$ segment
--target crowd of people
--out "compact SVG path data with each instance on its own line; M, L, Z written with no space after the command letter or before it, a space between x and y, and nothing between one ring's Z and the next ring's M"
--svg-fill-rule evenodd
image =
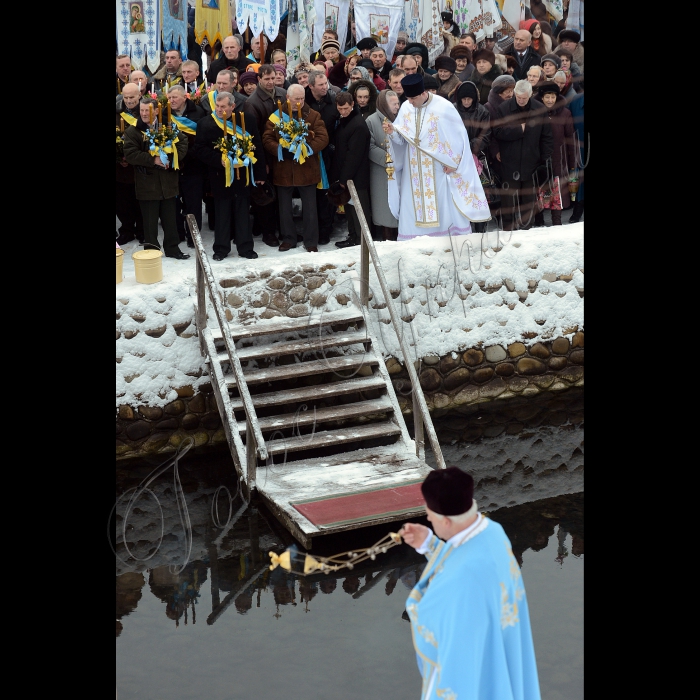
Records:
M567 222L579 221L583 212L583 166L586 157L583 118L583 49L578 32L559 27L555 33L546 21L527 18L513 36L492 37L478 43L474 34L459 32L449 11L442 14L444 50L430 65L428 48L399 31L392 57L372 38L362 38L349 50L341 51L337 33L328 29L311 59L288 70L283 33L274 41L232 33L215 47L204 47L211 58L205 71L200 60L182 60L179 50L165 51L160 69L151 75L132 69L129 56L117 55L116 119L119 144L116 163L118 245L137 239L147 248L162 248L158 240L159 219L164 233L162 245L166 257L189 258L179 245L194 246L184 217L192 213L201 231L204 212L214 236L213 256L218 262L231 254L233 242L239 257L257 258L255 238L284 252L302 244L309 253L329 243L335 220L346 217L349 236L335 244L339 249L360 244L360 223L346 184L352 180L374 240L406 240L419 235L441 235L484 231L491 218L505 231L546 225L545 212L550 210L552 225L562 225L562 212L572 210ZM220 149L220 139L237 126L243 126L252 141L254 157L234 165ZM300 147L281 140L278 124L290 109L307 124L304 158ZM180 133L168 149L154 150L152 131L168 118ZM301 200L303 236L295 232L293 199ZM397 179L387 177L387 160L394 161Z

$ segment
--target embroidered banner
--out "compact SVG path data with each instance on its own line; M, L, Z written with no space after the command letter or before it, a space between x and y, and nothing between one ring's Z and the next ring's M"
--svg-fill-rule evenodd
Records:
M288 72L288 76L293 75L294 69L301 61L309 63L311 51L311 28L316 18L316 11L312 0L291 0L288 21L288 28L286 48Z
M162 20L162 32L163 50L178 49L183 60L187 60L187 8L185 0L160 0L160 12Z
M341 54L347 38L348 23L347 19L350 11L350 4L349 0L318 0L315 4L316 10L316 19L314 26L313 45L315 49L320 49L322 41L322 36L325 30L330 29L338 32L338 39L341 49Z
M223 43L223 39L231 35L231 18L228 0L197 0L195 7L195 35L197 44L201 44L205 38L212 47L217 40Z
M471 32L476 35L477 41L481 41L486 37L492 37L495 31L502 28L502 20L496 0L454 0L454 18L462 32Z
M562 19L563 15L563 0L543 0L544 5L549 13L553 17L556 22L558 22ZM573 0L578 4L579 4L578 0ZM570 4L574 4L573 2ZM568 26L568 19L567 24Z
M524 19L524 7L521 0L504 0L502 8L502 16L516 31L518 30L520 21Z
M146 65L151 72L155 72L160 64L160 31L159 0L117 0L116 5L117 39L118 53L130 56L134 69L141 70Z
M354 5L356 28L356 37L358 41L363 38L368 37L374 38L378 45L384 49L389 59L392 57L404 10L404 0L354 0Z
M279 0L238 0L236 8L236 20L239 32L242 34L249 27L254 36L259 35L262 31L272 42L278 35L280 17L279 12Z
M400 29L408 33L410 42L421 42L428 48L429 62L431 65L435 58L443 52L444 46L440 32L442 25L438 0L405 0L404 7ZM449 8L446 2L445 9Z

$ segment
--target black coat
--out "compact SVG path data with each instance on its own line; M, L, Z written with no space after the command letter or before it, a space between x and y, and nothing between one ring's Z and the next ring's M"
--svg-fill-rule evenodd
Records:
M208 170L211 192L215 199L234 199L237 194L247 194L251 191L246 189L246 175L244 169L240 169L240 179L234 178L233 184L227 188L225 184L225 168L221 163L222 153L214 147L215 142L224 135L211 114L199 121L194 146L195 156L207 166ZM265 154L261 138L254 115L243 109L236 107L234 111L239 126L241 113L245 114L246 129L252 136L255 149L254 154L257 160L253 167L254 180L259 181L266 180ZM248 186L253 187L252 180Z
M320 114L326 128L329 139L329 145L323 149L322 153L326 170L329 172L332 163L333 153L335 149L334 140L334 132L336 123L340 117L335 104L335 94L328 90L327 94L319 101L314 97L310 87L305 87L305 104Z
M335 152L329 175L329 184L338 181L345 186L348 180L353 180L357 190L369 190L370 182L370 164L369 157L370 135L369 129L356 105L347 117L339 119L334 134Z
M180 174L186 174L188 175L198 173L205 174L206 168L202 163L194 154L194 147L195 135L186 134L182 131L180 138L187 138L188 142L188 153L180 167ZM185 110L182 116L187 118L196 123L197 123L207 115L202 106L195 103L188 99L185 101Z
M522 64L518 61L518 53L512 45L510 50L504 53L506 56L511 55L517 64L512 77L517 81L526 79L528 70L533 66L541 64L541 58L535 50L530 45L527 49Z
M514 95L497 109L497 119L492 126L493 137L498 141L502 170L505 179L531 180L536 169L552 156L554 144L551 124L545 106L531 98L524 110L519 107ZM514 177L515 172L519 174L518 178ZM525 123L525 130L520 126Z
M210 84L216 82L219 71L233 67L234 67L239 71L239 75L246 71L247 66L256 62L247 58L246 58L241 48L238 59L234 60L227 59L223 52L220 58L214 60L206 72L206 77Z
M494 65L487 73L483 74L479 73L476 69L471 76L470 81L474 83L479 91L479 100L481 104L485 104L487 102L493 81L498 77L503 74L502 70L498 65Z
M491 132L489 112L485 106L477 102L473 102L470 108L465 108L462 103L458 98L455 105L460 116L466 128L470 144L471 152L478 156L482 151L486 154L490 140Z

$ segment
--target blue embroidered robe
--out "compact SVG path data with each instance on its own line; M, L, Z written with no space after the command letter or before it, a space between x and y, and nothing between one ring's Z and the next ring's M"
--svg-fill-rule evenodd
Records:
M408 598L406 607L411 623L419 669L423 678L422 700L541 700L527 603L520 570L512 552L510 541L500 524L484 518L462 545L452 546L432 535L429 545L428 562L421 577Z

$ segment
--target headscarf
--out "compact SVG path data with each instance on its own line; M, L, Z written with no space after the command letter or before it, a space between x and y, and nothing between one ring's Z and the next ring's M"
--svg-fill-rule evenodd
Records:
M394 122L397 115L392 114L388 107L387 94L390 90L386 89L380 91L377 98L376 107L377 111L381 113L383 117L387 118L390 122Z
M365 67L357 65L356 65L352 72L356 70L360 72L363 80L371 81L371 79L368 71ZM350 76L348 76L349 80Z

